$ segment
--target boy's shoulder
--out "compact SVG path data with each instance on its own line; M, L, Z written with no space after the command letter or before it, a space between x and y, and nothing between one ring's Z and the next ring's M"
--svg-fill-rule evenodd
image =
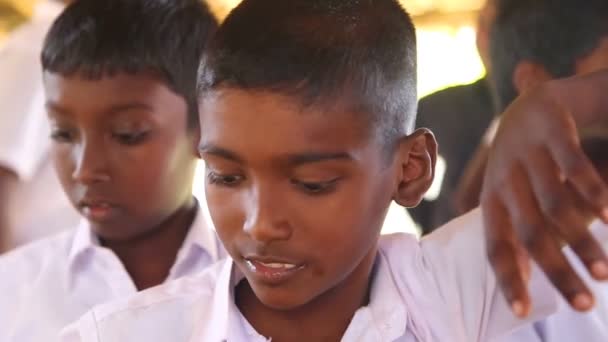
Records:
M67 264L67 253L70 245L72 233L68 231L60 234L33 242L0 256L0 292L6 294L0 301L0 321L6 324L10 334L11 322L15 323L16 318L21 314L22 305L27 302L36 291L50 285L48 281L53 281L62 274L60 268ZM0 341L4 337L7 332L3 331L0 335Z
M90 311L79 320L64 330L63 336L78 335L82 341L94 340L99 341L150 341L187 340L193 333L197 322L205 312L214 312L216 292L222 290L217 287L219 277L231 263L229 259L220 261L196 275L179 279L138 293L131 297L98 306Z
M35 278L45 267L51 263L56 263L58 258L67 258L74 234L74 230L69 230L55 235L32 242L8 252L0 256L0 278L3 279L2 283L7 284L7 279L12 279L21 283L26 280Z
M197 298L209 297L213 296L216 287L217 279L225 266L227 261L223 260L212 265L197 275L181 278L146 290L138 293L131 297L121 300L99 306L93 309L96 319L100 322L108 321L127 312L149 311L156 307L162 307L185 300Z
M488 263L485 254L485 244L481 211L477 209L451 221L432 233L419 239L409 234L400 233L382 236L379 245L379 249L387 261L398 283L405 288L421 290L415 296L432 293L431 289L441 293L443 285L451 291L466 282L476 282L479 275L488 276ZM477 275L472 277L468 275Z
M382 236L380 240L380 250L384 252L389 259L389 263L397 262L402 263L405 257L411 260L426 261L425 263L432 260L438 262L442 260L451 263L459 261L459 258L470 260L472 254L483 255L485 246L483 231L483 221L480 209L476 209L449 222L432 233L419 239L410 234L399 233ZM468 253L460 253L463 248L468 248Z

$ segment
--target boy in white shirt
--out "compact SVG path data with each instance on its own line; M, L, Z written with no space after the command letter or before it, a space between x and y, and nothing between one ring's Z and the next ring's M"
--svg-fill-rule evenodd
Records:
M52 158L64 190L73 205L83 217L81 224L68 232L33 243L0 257L0 289L3 295L0 301L0 341L51 341L57 338L60 329L97 304L130 295L168 280L199 272L223 256L222 248L192 193L192 184L197 160L198 122L196 99L196 72L202 52L218 23L204 4L197 0L164 1L160 0L83 0L72 3L57 19L48 33L42 53L43 80L52 135Z
M200 153L207 164L207 200L216 229L231 258L206 270L203 274L158 287L132 298L95 309L64 331L64 341L365 341L485 341L502 338L526 342L510 334L561 309L558 293L535 265L528 280L535 308L530 313L523 302L506 303L487 258L479 210L456 220L420 242L408 235L379 236L381 223L392 200L404 206L416 206L432 182L437 147L433 136L427 129L413 130L416 104L416 65L415 32L409 17L395 0L342 1L334 0L245 0L229 15L204 56L199 78L201 131ZM594 300L587 292L569 293L568 300L579 310L590 309ZM593 267L597 280L608 277ZM518 319L510 310L528 318Z

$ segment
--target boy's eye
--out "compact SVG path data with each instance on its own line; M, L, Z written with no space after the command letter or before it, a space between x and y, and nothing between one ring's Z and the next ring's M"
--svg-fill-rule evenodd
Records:
M139 143L144 140L147 136L147 132L143 131L139 131L141 132L121 132L113 133L113 137L120 143L126 145L134 145Z
M74 137L74 135L71 131L67 130L59 129L53 129L50 136L52 140L53 140L60 143L67 143L73 141Z
M305 182L296 180L292 180L292 183L301 189L306 193L315 195L327 193L335 189L335 187L339 179L333 179L333 180L322 182Z
M244 177L239 175L222 175L215 172L208 172L207 177L209 183L216 185L232 187L237 186L240 182L244 180Z

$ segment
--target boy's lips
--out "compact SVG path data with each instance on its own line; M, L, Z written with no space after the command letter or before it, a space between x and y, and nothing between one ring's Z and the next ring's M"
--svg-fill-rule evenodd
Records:
M103 200L83 200L79 202L80 212L87 218L92 221L97 222L103 222L111 220L112 218L116 216L118 209L116 206L107 201Z
M261 282L273 285L277 285L288 280L307 266L303 263L297 262L280 258L250 256L244 258L245 264L250 273Z

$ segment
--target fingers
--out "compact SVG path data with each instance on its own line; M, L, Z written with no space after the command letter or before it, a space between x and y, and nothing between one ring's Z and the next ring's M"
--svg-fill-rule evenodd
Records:
M598 280L608 280L608 258L599 244L588 229L592 216L587 208L581 205L582 201L568 185L559 179L559 175L556 171L557 167L546 148L540 148L530 152L531 162L526 165L527 174L529 178L542 215L556 230L559 235L572 249L585 265L592 276Z
M524 168L520 165L515 165L511 173L509 186L504 188L504 203L516 235L523 246L547 276L554 286L571 305L575 310L584 311L590 309L593 305L593 296L587 287L574 270L562 252L560 237L552 223L544 217L537 202L527 175Z
M551 156L555 161L563 179L571 183L576 194L585 202L585 206L591 208L596 217L599 217L608 224L608 187L590 161L586 156L579 144L575 134L573 135L568 135L557 137L547 145L550 150Z
M484 200L483 213L487 250L489 261L494 271L498 285L510 306L515 314L520 317L524 317L529 314L531 307L531 301L527 289L527 284L529 276L529 260L527 255L520 248L509 221L505 219L509 216L504 208L495 198Z
M593 306L593 296L561 251L562 244L568 244L585 265L593 277L599 280L608 279L608 257L588 230L588 225L593 217L600 217L608 224L608 187L581 148L576 127L572 113L557 101L551 87L532 95L524 96L514 102L503 115L503 122L491 151L482 192L482 204L486 234L488 255L501 289L517 314L528 313L530 301L527 291L525 269L528 258L533 258L557 289L576 310L587 310ZM522 126L535 134L521 134Z

